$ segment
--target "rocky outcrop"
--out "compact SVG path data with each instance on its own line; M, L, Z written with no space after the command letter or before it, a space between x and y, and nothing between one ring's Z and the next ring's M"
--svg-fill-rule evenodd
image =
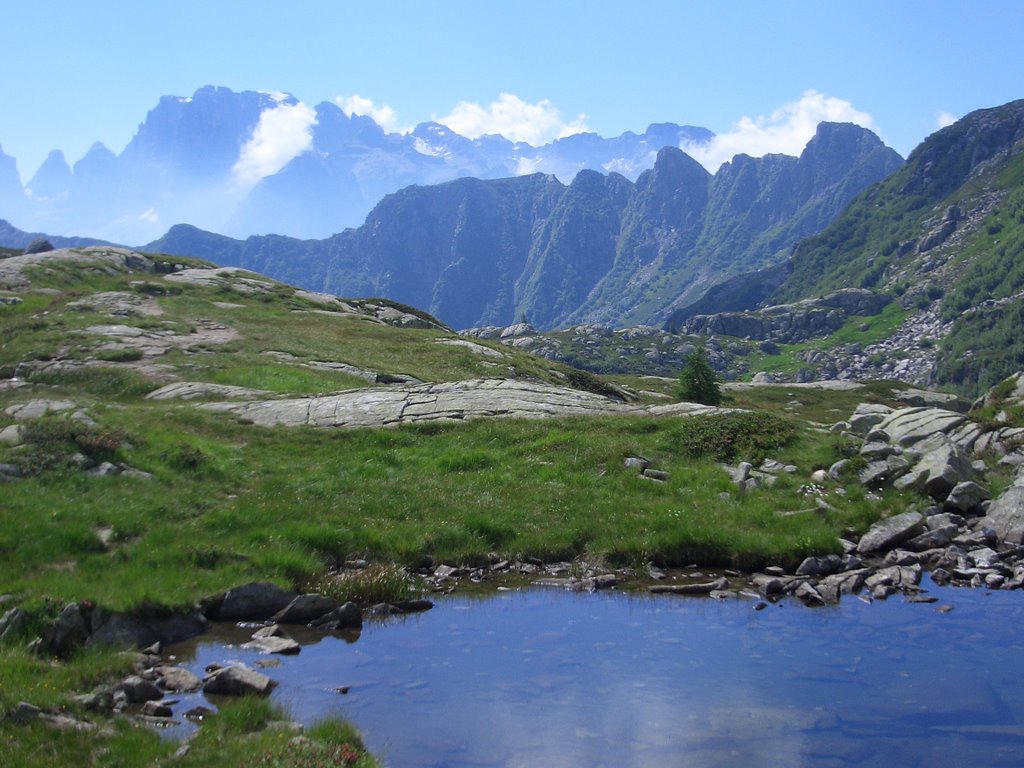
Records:
M892 299L865 289L844 289L817 299L810 299L787 305L778 305L751 312L732 312L709 315L695 315L683 324L682 333L708 336L721 335L783 343L796 343L835 332L852 316L875 315Z
M404 388L370 388L317 397L260 401L211 403L201 406L205 409L232 414L247 422L262 426L371 427L381 427L414 422L443 420L456 421L477 418L540 418L566 416L645 414L660 416L711 412L715 408L689 403L678 403L649 407L631 405L605 396L570 388L506 379L481 379Z

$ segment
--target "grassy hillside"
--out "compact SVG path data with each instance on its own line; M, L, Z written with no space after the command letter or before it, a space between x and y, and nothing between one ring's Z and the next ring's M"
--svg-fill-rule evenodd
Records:
M730 403L747 411L681 418L634 416L426 423L389 429L264 428L200 408L195 401L151 400L145 396L172 380L257 388L275 394L304 395L363 387L367 371L436 382L500 375L614 392L610 382L497 344L479 343L503 357L438 342L458 340L443 327L396 327L381 321L431 323L396 306L312 296L252 273L215 271L188 259L131 256L130 265L72 254L67 260L43 261L23 272L32 284L0 293L21 303L0 303L0 431L20 426L20 446L0 441L0 465L13 466L24 476L6 483L0 513L0 585L38 624L69 601L88 600L107 609L149 614L191 606L201 597L256 579L301 589L321 582L331 570L354 558L401 565L412 574L440 563L482 566L496 557L618 566L699 564L754 569L773 563L793 567L804 555L838 551L837 536L904 508L909 500L895 493L875 499L853 480L824 491L809 488L807 477L851 451L842 438L816 426L845 417L862 398L886 400L888 387L849 392L791 392L783 387L743 391ZM84 754L103 754L97 765L152 765L173 751L155 736L122 724L101 736L77 734L53 740L42 726L20 726L4 719L22 699L79 712L70 696L125 671L129 662L114 652L91 652L59 666L32 656L21 642L0 646L0 740L21 765L72 765ZM217 755L238 755L249 738L281 765L312 765L251 726L284 716L259 703L226 710L176 765L208 765ZM720 464L773 458L798 467L768 488L741 494ZM665 482L652 481L623 464L637 454L668 474ZM631 378L619 382L655 400L672 382ZM20 408L46 401L50 412L26 419ZM105 462L123 469L119 474L95 475L84 470ZM326 726L325 743L352 742L350 731L343 738ZM314 363L345 363L348 374Z

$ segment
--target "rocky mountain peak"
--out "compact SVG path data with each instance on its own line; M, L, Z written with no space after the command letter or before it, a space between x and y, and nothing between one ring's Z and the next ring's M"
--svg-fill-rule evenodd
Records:
M901 188L902 193L908 195L924 195L934 198L941 197L964 183L974 170L987 161L1013 151L1024 139L1024 100L1018 100L995 108L978 110L933 134L908 157L906 177Z
M27 189L33 197L44 199L55 199L67 194L71 183L72 173L62 151L53 149L49 154L28 184Z

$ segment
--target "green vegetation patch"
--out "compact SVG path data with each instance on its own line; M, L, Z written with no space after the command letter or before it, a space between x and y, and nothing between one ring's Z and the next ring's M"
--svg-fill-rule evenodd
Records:
M757 462L769 457L794 442L797 436L797 429L794 422L769 413L761 412L727 412L694 416L681 421L673 431L671 439L683 455L693 458L710 458L717 461L730 462L740 457L744 460Z
M864 347L877 343L889 337L906 319L908 314L898 301L891 301L875 316L850 316L836 332L826 337L796 344L777 344L779 351L773 355L757 351L748 358L750 370L788 374L792 375L807 365L799 357L809 351L827 352L842 346L857 344Z

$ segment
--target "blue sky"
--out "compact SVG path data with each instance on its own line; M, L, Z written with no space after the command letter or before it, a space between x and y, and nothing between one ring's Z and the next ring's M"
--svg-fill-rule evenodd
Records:
M903 155L948 119L1024 97L1024 1L881 0L809 1L651 0L639 3L567 0L388 2L230 0L123 2L111 0L3 0L4 39L0 79L5 102L0 118L0 147L15 158L26 182L50 149L61 149L72 164L97 140L119 153L162 94L187 96L207 83L242 90L288 91L308 105L335 99L348 108L371 113L398 129L439 118L464 133L501 132L525 139L548 139L583 128L608 136L666 121L703 126L723 135L719 153L783 151L805 140L806 124L824 117L861 121Z

